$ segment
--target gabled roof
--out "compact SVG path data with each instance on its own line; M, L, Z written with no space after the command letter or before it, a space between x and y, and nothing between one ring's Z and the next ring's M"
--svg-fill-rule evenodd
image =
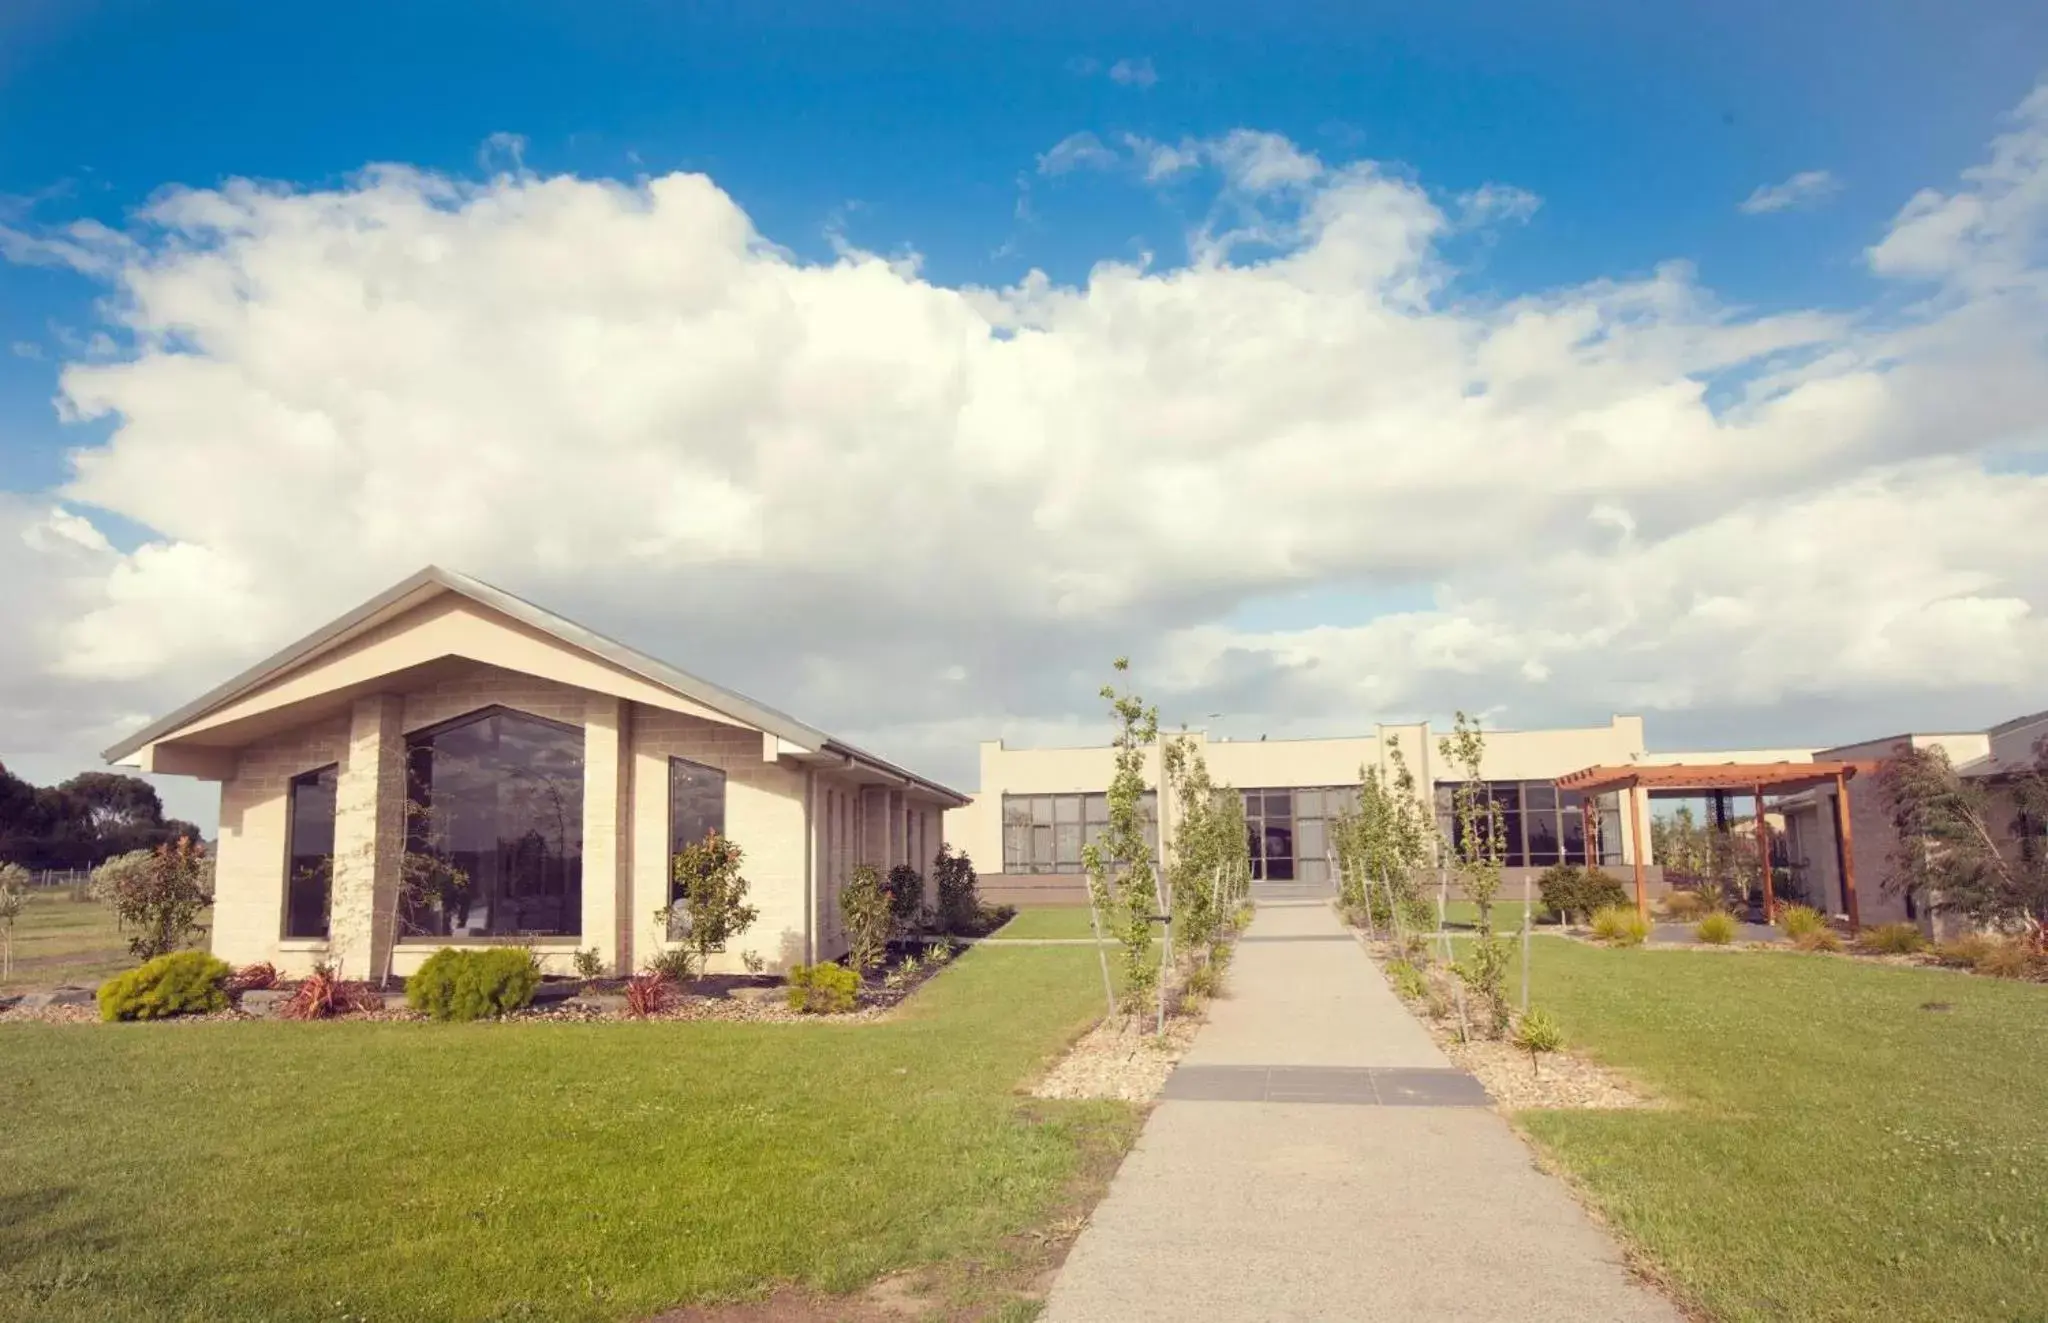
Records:
M106 762L114 763L350 640L388 614L395 614L446 592L460 595L670 691L804 749L838 755L964 804L968 796L897 766L751 698L698 677L475 578L436 566L431 565L103 752Z

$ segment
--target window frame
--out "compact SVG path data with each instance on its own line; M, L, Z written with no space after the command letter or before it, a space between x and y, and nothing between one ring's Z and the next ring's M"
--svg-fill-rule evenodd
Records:
M281 942L319 944L332 942L333 878L334 847L338 825L338 796L339 762L335 761L292 775L286 783L286 823L283 846L283 881L280 918L280 938ZM322 908L320 930L317 934L293 933L293 884L296 860L302 856L295 850L299 814L298 791L303 783L317 784L320 776L332 771L334 804L330 810L328 832L326 900Z

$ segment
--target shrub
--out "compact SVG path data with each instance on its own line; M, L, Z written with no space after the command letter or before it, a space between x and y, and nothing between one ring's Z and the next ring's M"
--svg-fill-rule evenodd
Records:
M875 866L863 864L855 868L840 892L839 901L844 931L849 947L848 959L853 969L864 974L883 960L891 924L890 896Z
M942 967L952 961L957 953L957 948L952 942L942 939L927 946L923 953L924 964L935 968Z
M725 950L727 942L745 932L759 917L758 908L744 903L750 886L739 870L744 852L729 838L714 832L674 854L672 868L674 901L656 912L656 917L673 940L682 941L694 956L697 972L705 970L709 954ZM690 971L683 969L680 977L687 978Z
M1419 1001L1424 999L1428 992L1428 980L1419 968L1405 961L1395 961L1386 966L1389 979L1395 991L1404 998Z
M342 980L333 965L317 964L312 973L294 987L293 994L279 1011L280 1018L295 1020L317 1020L354 1011L367 1012L382 1010L382 994L369 984Z
M1791 905L1779 910L1778 924L1787 937L1797 941L1800 937L1830 928L1827 918L1817 910L1809 906Z
M2012 979L2040 979L2048 976L2048 964L2023 941L2007 938L1988 941L1973 966L1977 973L1990 977Z
M1933 950L1936 960L1943 965L1962 968L1975 968L1996 944L1995 940L1985 934L1971 933L1936 945Z
M138 959L149 960L175 951L201 930L195 919L213 901L211 864L203 846L186 837L157 847L140 860L131 855L111 861L100 870L109 901L123 927L135 931L127 946Z
M1513 1040L1515 1045L1530 1053L1533 1071L1541 1072L1537 1064L1540 1055L1560 1050L1564 1044L1564 1036L1561 1027L1542 1009L1533 1007L1523 1014L1516 1028Z
M672 947L658 952L647 961L646 969L648 973L657 974L678 985L685 984L691 980L693 968L692 952L686 947Z
M1201 963L1189 970L1185 979L1184 990L1190 997L1213 998L1221 995L1224 985L1224 971L1211 963Z
M160 956L103 984L96 995L103 1021L154 1019L189 1013L203 1013L227 1009L230 1003L225 984L233 971L226 963L205 952L190 951Z
M1208 963L1222 971L1227 971L1234 956L1234 943L1219 941L1212 944L1209 950Z
M925 964L917 955L909 955L884 977L884 987L893 992L901 992L907 989L910 985L923 970Z
M1842 946L1841 937L1830 927L1822 927L1814 930L1804 931L1792 937L1793 945L1799 950L1813 952L1838 952Z
M665 1010L670 1004L675 985L665 973L651 970L631 977L626 981L625 992L628 1012L636 1018L645 1018Z
M937 896L937 923L943 931L959 934L975 931L982 917L976 872L970 856L963 852L955 853L949 844L942 844L932 866Z
M1558 864L1545 869L1536 881L1545 912L1568 922L1575 916L1582 919L1606 906L1626 906L1630 901L1621 883L1601 869L1568 864Z
M1672 891L1663 900L1664 911L1672 920L1683 922L1703 917L1710 909L1705 897L1694 891Z
M797 1011L810 1014L830 1014L851 1012L854 1008L861 977L851 969L833 962L820 962L813 965L794 965L788 973L788 1006Z
M407 1004L439 1021L469 1021L500 1016L530 1004L541 975L532 952L521 947L501 947L483 950L439 949L406 981Z
M598 947L587 948L575 951L573 958L573 967L577 975L584 980L593 980L602 976L605 971L605 965Z
M1609 904L1592 912L1591 929L1597 939L1617 946L1631 946L1640 944L1648 938L1649 924L1630 906Z
M1713 911L1701 918L1694 928L1696 938L1703 943L1713 945L1727 945L1734 939L1738 930L1737 922L1733 916L1724 911Z
M232 993L271 989L277 987L280 981L280 975L273 965L267 962L260 962L244 966L234 972L226 982L226 989Z
M1909 922L1896 922L1875 926L1865 931L1859 938L1857 944L1859 948L1868 952L1882 954L1914 954L1927 947L1927 939L1916 924Z
M926 912L924 904L924 877L910 864L898 864L890 869L885 885L893 927L898 934L905 934L917 928Z

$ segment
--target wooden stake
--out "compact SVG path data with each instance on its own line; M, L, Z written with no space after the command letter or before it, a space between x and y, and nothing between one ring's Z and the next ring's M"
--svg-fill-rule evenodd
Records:
M1530 1002L1531 930L1532 922L1531 881L1525 872L1524 881L1524 910L1522 932L1521 1008L1524 1014L1528 1013Z
M1645 868L1645 855L1648 845L1648 830L1645 819L1644 804L1646 797L1642 795L1637 787L1631 786L1626 792L1630 797L1632 806L1631 813L1635 827L1634 858L1634 883L1636 903L1639 917L1647 923L1648 917Z
M1091 917L1091 929L1094 935L1105 993L1108 1017L1114 1018L1117 1012L1116 1001L1106 951L1103 942L1100 921L1091 886L1089 906Z
M1773 883L1769 832L1764 813L1763 787L1759 783L1754 790L1755 831L1759 852L1765 924L1774 922L1776 908Z

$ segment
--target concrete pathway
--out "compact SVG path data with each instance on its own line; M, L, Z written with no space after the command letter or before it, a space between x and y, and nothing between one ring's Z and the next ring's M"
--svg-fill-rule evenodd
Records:
M1043 1318L1051 1323L1108 1323L1125 1320L1500 1320L1504 1323L1678 1323L1676 1310L1628 1273L1618 1250L1557 1181L1535 1169L1531 1153L1445 1058L1324 902L1288 899L1264 902L1235 954L1229 997L1218 1002L1054 1284Z

